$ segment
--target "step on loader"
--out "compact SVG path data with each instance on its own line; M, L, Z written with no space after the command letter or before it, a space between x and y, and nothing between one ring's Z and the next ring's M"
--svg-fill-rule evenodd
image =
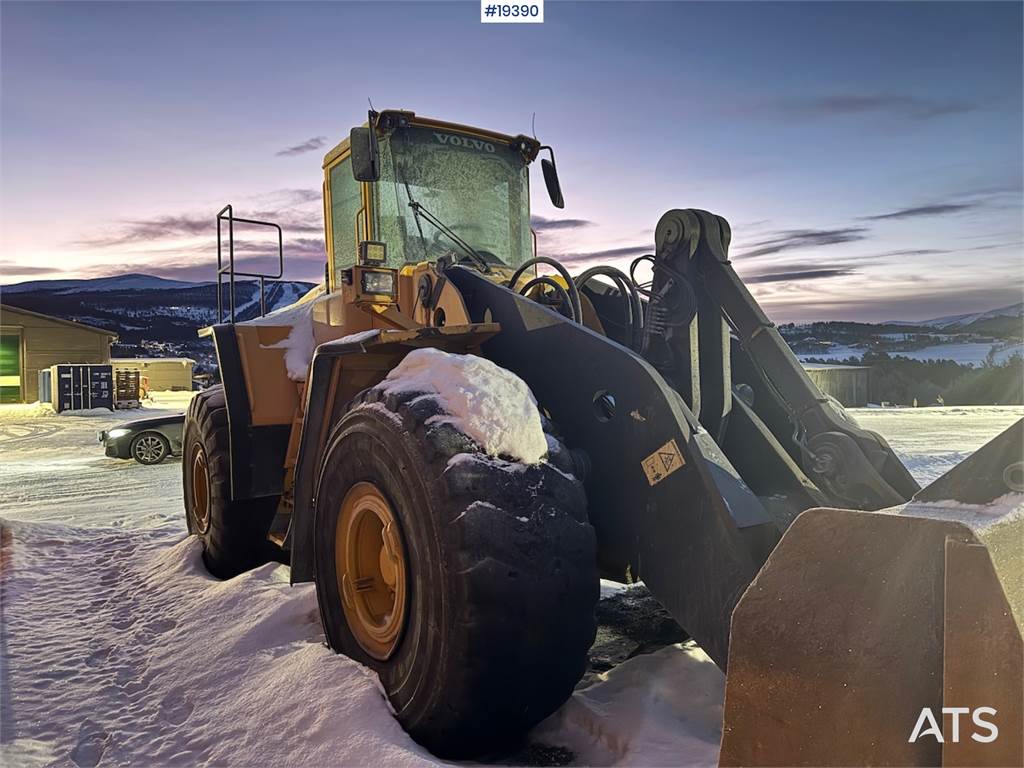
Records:
M197 394L187 415L183 464L186 516L211 572L224 579L271 560L290 562L292 582L314 582L328 645L376 670L399 721L417 741L444 757L476 757L506 750L564 702L586 669L600 578L643 583L727 676L721 757L722 765L1021 765L1024 427L1019 423L923 491L881 435L862 428L812 382L729 264L730 225L703 209L669 210L656 225L654 249L624 271L605 264L572 275L559 261L537 255L529 214L529 166L539 157L551 202L564 205L553 150L535 140L420 117L408 111L378 111L326 155L323 166L327 260L324 284L290 308L241 320L234 301L235 278L277 279L283 273L283 237L275 224L236 217L230 205L217 214L220 323L204 330L215 342L222 384ZM525 381L540 407L549 453L537 464L490 456L455 426L436 392L394 389L386 379L413 349L483 357ZM271 227L279 248L275 273L245 272L235 228Z

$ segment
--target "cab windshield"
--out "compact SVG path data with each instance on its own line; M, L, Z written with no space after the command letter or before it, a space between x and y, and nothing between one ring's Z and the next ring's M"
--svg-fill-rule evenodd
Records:
M388 244L388 263L395 264L434 260L451 253L458 261L466 261L466 256L454 242L422 217L418 218L409 202L418 203L463 240L487 262L515 267L532 256L529 214L528 171L522 154L505 144L445 130L425 127L402 128L380 140L380 180L374 186L375 238Z

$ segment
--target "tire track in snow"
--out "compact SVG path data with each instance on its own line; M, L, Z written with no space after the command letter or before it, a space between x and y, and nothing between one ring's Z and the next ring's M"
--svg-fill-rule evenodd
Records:
M28 444L35 443L45 438L51 437L63 430L64 425L48 423L43 424L28 422L14 424L0 424L0 450L5 451L22 447Z

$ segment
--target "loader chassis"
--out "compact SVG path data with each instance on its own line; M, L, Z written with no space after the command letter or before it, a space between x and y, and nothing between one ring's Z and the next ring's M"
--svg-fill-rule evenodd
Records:
M979 504L1019 493L1024 434L1020 425L980 459L922 491L882 437L861 428L817 389L728 263L730 229L725 219L701 210L671 210L656 225L654 254L643 257L653 272L648 283L605 266L573 278L555 260L529 257L527 166L543 148L535 141L418 118L410 112L382 112L324 160L328 261L325 294L311 305L316 351L303 382L289 376L281 345L292 329L268 320L212 327L224 388L197 404L194 427L186 427L186 453L230 444L227 456L208 456L220 530L241 530L250 542L255 519L291 564L292 582L315 581L330 645L378 668L402 720L420 741L447 755L483 748L489 736L504 740L543 717L567 695L592 629L596 574L620 581L641 580L728 676L723 764L935 763L955 753L906 745L896 732L913 724L919 706L940 707L974 678L1001 672L999 694L1009 710L1023 688L1020 666L985 657L966 667L941 651L972 643L964 622L989 622L1010 648L1020 648L1022 557L1009 543L1020 527L1007 524L998 538L929 518L926 502L947 499ZM378 445L365 467L387 476L379 457L387 445L402 446L405 466L431 466L455 450L478 451L463 435L440 436L423 405L389 395L382 381L410 351L424 347L485 357L527 382L550 428L549 445L568 444L548 459L561 465L545 482L576 484L551 495L552 519L584 524L565 537L534 526L529 545L503 515L521 502L506 496L497 519L467 538L480 552L443 551L453 563L470 554L495 563L509 551L545 551L568 606L561 620L523 592L521 574L550 564L522 561L470 588L451 581L440 592L515 595L511 601L475 603L465 626L493 632L500 605L532 615L530 632L567 633L566 645L524 642L532 648L560 648L565 660L523 657L513 702L457 700L442 714L410 693L410 658L400 628L390 627L385 646L356 642L335 602L355 604L325 547L344 545L323 499L351 499L331 475L359 476L359 459L337 449L352 430L370 429L360 445ZM430 498L431 513L467 524L469 511L437 504L467 487L449 463L408 482L410 498ZM422 627L419 610L450 617L460 606L437 607L437 597L412 586L402 594L402 625ZM377 492L389 510L381 526L409 526L409 501ZM445 679L452 690L494 690L493 669L478 680ZM423 213L425 202L477 243L479 251ZM393 292L370 294L363 274L392 273ZM529 676L549 662L559 669L531 700ZM1010 726L998 759L1020 755L1021 734ZM890 684L901 688L873 718L864 713ZM956 572L984 594L972 614ZM562 202L552 154L544 169L554 203ZM402 573L421 573L423 564L399 546ZM985 761L994 753L957 749L957 759ZM189 530L207 536L196 510L189 509ZM351 176L356 165L380 175L357 183ZM575 511L585 482L587 524ZM186 507L194 465L185 455ZM241 551L230 562L250 562L262 555ZM556 268L558 275L535 277L540 263ZM371 567L352 571L364 582L377 572ZM789 697L783 710L771 708L772 696ZM454 675L436 651L430 663ZM370 430L381 408L392 415ZM486 209L498 217L474 227Z

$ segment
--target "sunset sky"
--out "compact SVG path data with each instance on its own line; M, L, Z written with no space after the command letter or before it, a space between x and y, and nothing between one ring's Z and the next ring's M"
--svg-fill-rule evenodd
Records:
M325 152L365 118L369 97L377 108L396 108L513 133L531 132L556 148L566 207L561 212L548 205L538 169L534 168L533 201L541 251L577 264L599 259L621 265L652 248L655 221L669 207L706 207L732 222L734 265L776 322L816 319L912 320L987 309L1020 301L1024 290L1022 199L1022 5L1018 3L565 3L548 0L542 25L480 25L478 3L3 3L0 7L0 206L0 283L138 272L195 280L214 278L213 216L228 201L239 214L277 219L286 228L286 276L317 280L323 273L321 162Z

